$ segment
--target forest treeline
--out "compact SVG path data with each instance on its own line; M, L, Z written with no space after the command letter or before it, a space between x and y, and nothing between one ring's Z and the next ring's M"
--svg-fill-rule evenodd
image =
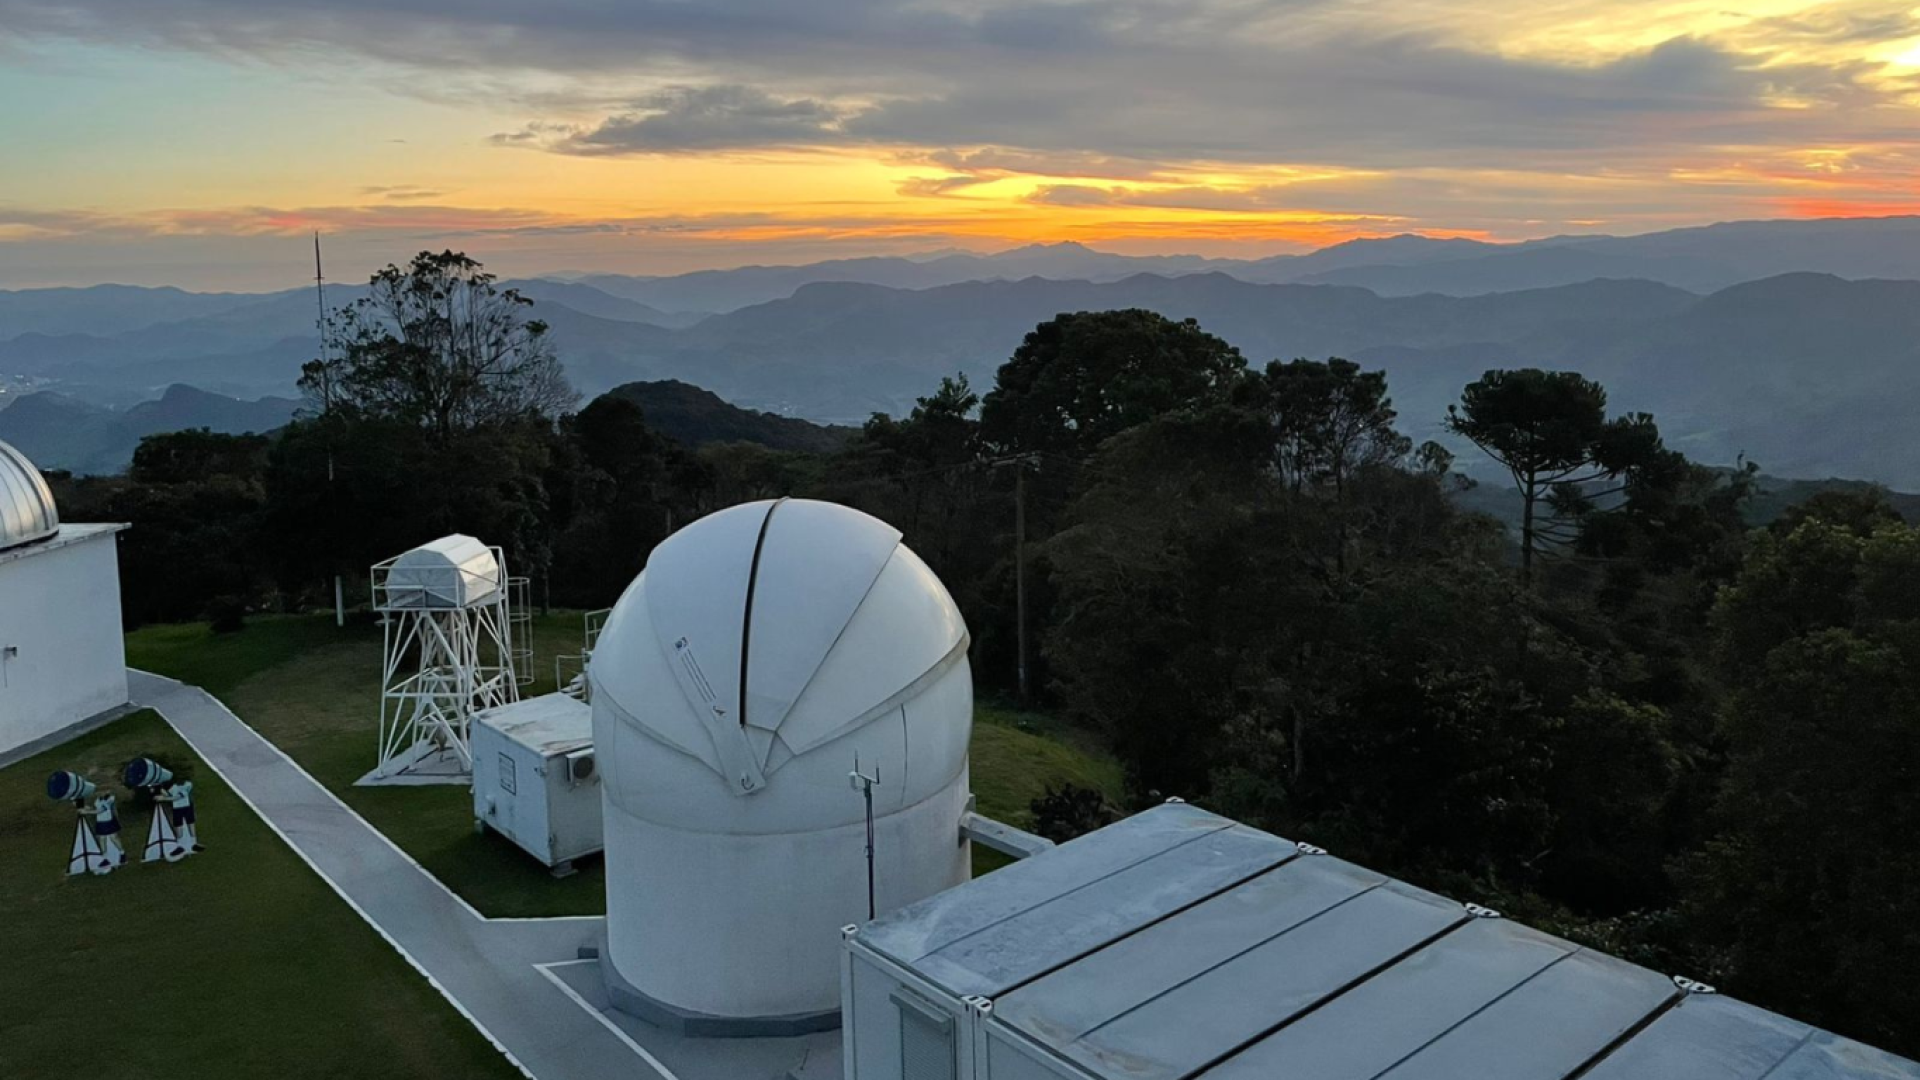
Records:
M610 604L672 528L731 503L786 494L840 501L892 521L947 584L968 618L982 693L1018 693L1017 522L1024 525L1030 691L1039 704L1099 733L1123 760L1138 804L1178 795L1341 856L1909 1055L1920 1053L1920 797L1920 535L1871 490L1817 495L1756 530L1742 519L1754 472L1700 467L1663 445L1654 416L1609 414L1604 388L1569 372L1492 371L1466 388L1446 424L1512 473L1520 533L1461 508L1451 455L1401 435L1385 377L1338 359L1255 364L1198 325L1139 311L1062 314L1030 332L986 388L946 379L903 417L875 416L839 447L803 453L729 442L692 449L653 430L640 406L617 393L579 404L528 306L461 255L425 255L375 276L373 294L331 323L327 357L307 366L308 415L271 437L183 433L147 438L126 477L58 480L67 516L133 521L122 548L128 622L201 618L209 608L304 609L329 603L329 582L440 534L460 530L502 545L544 602L585 608ZM1096 822L1101 811L1067 795L1073 817Z

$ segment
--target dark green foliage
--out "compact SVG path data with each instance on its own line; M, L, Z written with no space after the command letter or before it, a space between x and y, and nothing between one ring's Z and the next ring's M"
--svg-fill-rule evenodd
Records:
M147 437L137 454L135 470L127 477L54 478L56 498L67 521L122 521L134 526L120 537L123 619L130 626L152 621L192 620L203 615L212 596L263 599L272 593L272 564L259 540L268 509L265 479L268 440L259 436L233 436L191 431Z
M1100 791L1066 782L1056 789L1050 782L1046 787L1044 793L1030 802L1033 832L1056 843L1063 843L1109 824L1118 818L1119 814Z
M1764 535L1715 613L1720 668L1733 692L1721 724L1729 761L1717 808L1718 837L1688 864L1688 907L1696 932L1719 953L1722 980L1762 1001L1911 1055L1920 1052L1920 986L1911 978L1920 956L1920 864L1920 802L1914 796L1920 761L1920 532L1891 523L1863 535L1853 523L1808 519L1784 535Z
M512 572L542 574L547 564L545 469L553 438L550 427L532 419L439 435L412 422L338 414L290 424L272 448L266 478L265 549L283 593L329 604L332 574L342 573L363 581L371 564L443 535L459 531L505 547Z
M801 419L737 407L706 389L675 380L628 383L607 391L605 397L631 402L646 414L651 429L693 451L713 443L750 442L773 450L828 454L842 447L855 432L850 428L818 425Z
M213 476L255 477L264 473L270 440L262 435L216 435L204 428L149 436L142 439L134 454L128 476L136 482L146 484L175 484L201 481Z
M1777 535L1790 535L1802 524L1810 520L1840 527L1857 535L1867 536L1881 528L1905 523L1904 515L1893 505L1886 490L1875 487L1818 490L1801 502L1788 506L1768 526Z
M1459 406L1449 406L1447 428L1477 445L1511 474L1522 498L1520 557L1522 578L1531 582L1537 557L1559 554L1589 535L1603 514L1671 489L1685 478L1689 467L1682 456L1666 449L1651 415L1641 413L1605 420L1605 388L1575 373L1530 369L1490 371L1464 389Z
M1167 416L1115 439L1088 465L1088 488L1067 514L1065 529L1046 542L1045 555L1057 596L1044 645L1060 698L1070 711L1108 735L1141 792L1193 796L1204 790L1218 731L1245 689L1263 684L1269 651L1285 648L1286 628L1273 619L1275 596L1261 587L1281 565L1271 559L1261 540L1287 524L1263 512L1258 499L1264 428L1256 414L1223 408L1204 414Z
M1352 362L1334 357L1323 363L1300 359L1286 364L1271 362L1259 380L1250 380L1250 400L1270 417L1273 428L1273 466L1282 481L1297 492L1308 486L1331 486L1338 494L1359 471L1395 463L1409 452L1410 442L1393 427L1396 416L1389 400L1384 372L1363 372Z
M226 595L216 597L208 603L209 628L216 634L235 633L244 629L247 606L245 600L236 596Z
M996 376L995 386L982 401L982 435L988 444L1005 452L1085 454L1118 432L1168 412L1224 399L1237 387L1247 365L1237 349L1201 329L1194 319L1176 322L1147 310L1064 313L1032 331Z
M523 309L532 303L513 289L498 289L479 263L460 253L421 251L404 270L391 264L372 276L369 295L329 315L326 331L328 354L303 366L300 388L321 415L341 413L352 419L393 422L420 427L440 441L461 432L559 414L577 398L567 383L542 321L525 318Z

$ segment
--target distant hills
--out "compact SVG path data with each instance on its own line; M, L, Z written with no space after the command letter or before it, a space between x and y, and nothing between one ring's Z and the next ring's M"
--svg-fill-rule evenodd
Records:
M9 291L0 289L0 340L26 335L99 335L119 333L161 323L212 314L260 301L260 294L194 293L171 287L151 288L108 284L81 288L52 288Z
M246 402L181 385L166 388L161 397L118 412L54 392L26 394L0 408L0 439L16 446L43 469L62 469L79 473L114 473L126 469L141 438L151 434L203 428L222 433L268 433L291 420L300 402L282 397Z
M1249 280L1277 280L1361 286L1387 296L1432 292L1463 296L1578 282L1598 278L1633 278L1656 281L1697 292L1710 292L1752 280L1803 270L1851 278L1920 278L1920 217L1873 219L1735 222L1628 237L1562 237L1516 244L1457 247L1454 254L1441 258L1354 261L1347 266L1296 273L1299 263L1274 263L1280 278L1249 274Z
M756 266L697 272L667 277L647 277L603 274L582 276L579 281L611 294L674 310L725 312L791 296L804 286L826 282L875 284L904 289L923 289L971 281L1041 277L1059 280L1111 281L1141 273L1172 275L1218 271L1251 264L1233 260L1183 256L1128 256L1102 252L1074 243L1030 245L989 255L949 253L931 257L879 257L833 260L798 266Z
M836 451L855 433L852 427L828 426L766 412L739 408L708 390L676 380L628 383L606 392L610 396L625 399L641 406L648 426L689 448L729 442L748 442L777 450L822 453Z
M1349 241L1306 254L1242 260L1178 256L1129 256L1098 251L1073 243L1028 246L990 255L952 253L930 258L895 257L836 260L800 266L754 266L665 277L586 275L578 280L604 292L672 311L724 312L791 296L807 284L849 282L918 290L971 281L1041 278L1111 282L1144 273L1169 276L1219 272L1252 283L1342 284L1366 288L1387 297L1433 292L1458 297L1571 284L1602 278L1638 278L1702 293L1792 271L1822 272L1850 278L1920 278L1920 216L1867 219L1734 222L1626 237L1564 236L1510 244L1406 235Z
M1475 297L1382 297L1354 287L1250 284L1218 273L1174 278L1139 276L1112 283L1025 281L968 283L916 291L848 284L809 285L790 298L719 315L680 332L631 332L554 313L556 339L586 390L612 370L696 382L732 400L819 419L855 421L872 411L900 412L945 374L963 370L982 387L1028 329L1059 312L1139 307L1199 322L1241 349L1252 360L1340 354L1388 372L1405 425L1428 438L1463 385L1489 368L1531 365L1580 370L1608 384L1616 408L1653 411L1674 443L1702 461L1724 464L1743 454L1782 476L1850 476L1910 488L1920 485L1920 448L1908 419L1920 408L1920 281L1849 281L1817 274L1784 275L1702 296L1642 281L1604 281Z
M1629 237L1564 237L1510 245L1408 236L1352 241L1308 254L1253 260L1121 256L1070 244L1032 246L991 255L957 253L730 270L656 278L605 275L510 282L536 301L532 314L548 322L573 382L588 395L638 382L681 381L767 414L853 424L875 411L901 413L945 375L964 371L983 387L1029 329L1060 312L1138 307L1199 321L1259 363L1279 357L1341 355L1388 370L1406 427L1428 438L1463 385L1488 368L1532 365L1580 370L1608 384L1617 407L1654 411L1672 440L1702 461L1726 464L1742 453L1782 476L1846 476L1920 488L1920 442L1907 433L1920 388L1920 217L1735 223ZM108 287L0 292L0 378L50 387L79 404L120 406L181 382L232 400L290 396L301 364L318 352L312 290L253 295ZM328 287L330 306L364 295L364 287ZM72 460L108 460L76 436Z
M1743 453L1783 476L1839 475L1920 488L1920 442L1911 438L1909 417L1920 407L1920 281L1858 281L1801 272L1743 284L1706 296L1647 281L1612 280L1470 297L1384 297L1355 287L1252 283L1210 272L1179 277L1140 275L1108 283L1032 279L965 283L915 291L841 282L805 285L792 297L717 315L682 329L587 315L558 302L536 303L578 388L590 395L636 381L682 380L747 407L828 422L856 423L875 411L901 413L945 375L963 371L983 387L1032 326L1061 312L1139 307L1199 323L1242 349L1250 360L1341 355L1388 371L1407 428L1429 437L1462 386L1488 368L1531 365L1580 370L1608 384L1617 407L1653 411L1674 442L1702 461L1725 464ZM300 335L290 299L274 299L246 308L107 337L28 335L0 345L0 370L115 392L182 381L234 398L289 395L301 362L315 353L315 339Z

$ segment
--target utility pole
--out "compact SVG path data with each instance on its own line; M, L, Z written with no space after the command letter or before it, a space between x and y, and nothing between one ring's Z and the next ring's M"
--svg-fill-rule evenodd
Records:
M994 468L1011 467L1016 468L1015 501L1016 620L1017 678L1019 700L1023 705L1031 702L1030 694L1026 574L1027 567L1026 544L1025 473L1038 456L1033 454L1023 454L994 459L988 463Z
M1018 694L1022 705L1030 704L1027 632L1026 551L1025 477L1025 461L1016 464L1016 581Z
M321 258L320 235L317 230L313 233L316 276L317 328L320 340L320 359L323 365L327 362L326 315L324 295L324 281ZM337 629L345 626L343 577L338 571L337 542L334 546L336 564L333 585ZM330 430L328 436L329 447L327 461L329 502L335 512L329 514L330 521L337 521L338 517L334 484L334 461L331 445L332 435ZM330 392L324 407L331 407Z

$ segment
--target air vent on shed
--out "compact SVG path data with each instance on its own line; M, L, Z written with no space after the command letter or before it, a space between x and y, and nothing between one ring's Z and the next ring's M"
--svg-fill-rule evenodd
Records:
M932 1006L922 1003L902 988L891 995L900 1017L901 1080L956 1080L957 1072L954 1019Z

